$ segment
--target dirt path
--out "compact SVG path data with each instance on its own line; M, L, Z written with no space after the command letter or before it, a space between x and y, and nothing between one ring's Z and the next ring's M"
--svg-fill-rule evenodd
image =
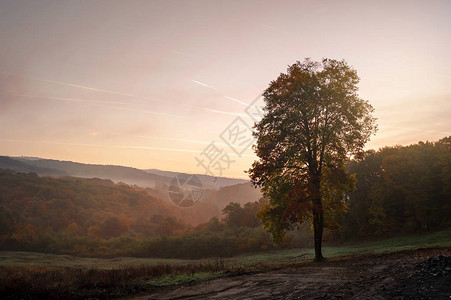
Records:
M451 249L425 249L391 254L359 256L350 258L345 258L318 263L308 263L271 272L217 279L197 284L157 290L153 294L134 298L135 300L154 299L322 299L451 299L451 267L450 263ZM419 263L433 257L421 265Z

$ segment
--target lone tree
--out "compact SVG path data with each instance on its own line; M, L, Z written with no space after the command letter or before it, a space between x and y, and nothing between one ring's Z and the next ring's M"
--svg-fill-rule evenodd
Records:
M287 74L281 74L276 80L271 82L263 95L266 104L262 120L254 126L254 136L258 139L254 149L259 159L254 162L249 172L253 185L262 187L263 196L270 201L263 205L257 215L277 243L284 238L286 231L308 220L313 222L315 251L315 261L322 261L322 240L324 225L332 227L335 213L346 209L345 197L347 192L352 190L355 183L354 177L348 174L345 168L345 162L351 157L360 154L364 145L376 130L375 119L371 115L374 109L368 102L357 95L359 78L355 70L343 60L324 59L319 63L306 58L302 63L298 62L288 67Z

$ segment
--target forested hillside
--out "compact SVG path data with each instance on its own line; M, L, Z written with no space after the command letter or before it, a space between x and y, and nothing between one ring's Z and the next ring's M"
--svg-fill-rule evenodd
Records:
M79 249L81 254L90 252L85 243L107 240L126 234L145 237L151 236L168 235L187 229L186 221L193 223L202 219L206 221L214 215L219 215L218 207L205 203L195 208L179 208L171 203L151 195L152 190L147 190L122 184L115 184L109 180L66 177L62 178L40 177L32 173L24 174L6 170L0 170L0 229L2 249L19 249L57 251L68 248ZM71 245L60 243L73 243ZM79 240L73 239L80 236Z
M363 159L350 162L348 166L349 172L356 174L357 184L356 189L350 196L349 211L343 221L340 230L344 238L366 238L376 236L389 236L417 232L426 232L438 227L451 225L451 137L446 137L437 142L423 142L405 147L388 147L375 151L368 151Z

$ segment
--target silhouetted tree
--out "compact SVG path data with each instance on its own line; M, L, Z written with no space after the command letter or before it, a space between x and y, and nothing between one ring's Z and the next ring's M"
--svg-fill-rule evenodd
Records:
M261 121L255 125L254 136L258 139L254 150L259 158L249 171L253 185L262 187L262 193L270 201L259 211L258 216L277 242L282 240L286 231L308 219L313 219L315 252L315 261L323 260L321 247L325 216L329 216L335 211L344 208L344 196L346 191L350 191L354 184L354 178L348 174L344 166L345 162L350 156L360 153L364 145L376 130L375 119L371 115L373 108L367 101L361 99L357 94L359 78L355 70L344 61L324 59L319 63L307 59L303 62L297 62L288 68L287 74L282 74L264 91L265 113Z

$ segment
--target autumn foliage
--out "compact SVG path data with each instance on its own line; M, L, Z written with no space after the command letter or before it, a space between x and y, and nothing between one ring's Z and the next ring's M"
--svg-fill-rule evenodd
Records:
M108 180L67 177L62 178L40 177L32 173L25 174L0 169L0 249L72 254L82 256L133 256L181 258L225 257L245 253L288 248L313 246L311 223L305 221L302 225L290 227L284 240L277 247L255 214L268 200L243 204L233 201L239 198L229 186L226 191L227 199L232 200L218 215L201 224L193 225L182 219L190 220L192 211L186 210L177 211L172 204L155 196L156 191L123 184L115 184ZM351 240L367 240L416 233L425 233L451 226L451 137L435 142L426 142L404 147L386 147L376 151L367 151L361 158L347 162L346 169L356 183L355 191L346 193L345 201L339 203L340 209L332 207L325 214L327 228L323 239L330 244ZM288 202L287 205L309 205L309 202ZM293 207L292 209L308 211L308 207ZM202 206L194 206L198 213L202 213ZM218 192L212 192L211 197L218 197Z

